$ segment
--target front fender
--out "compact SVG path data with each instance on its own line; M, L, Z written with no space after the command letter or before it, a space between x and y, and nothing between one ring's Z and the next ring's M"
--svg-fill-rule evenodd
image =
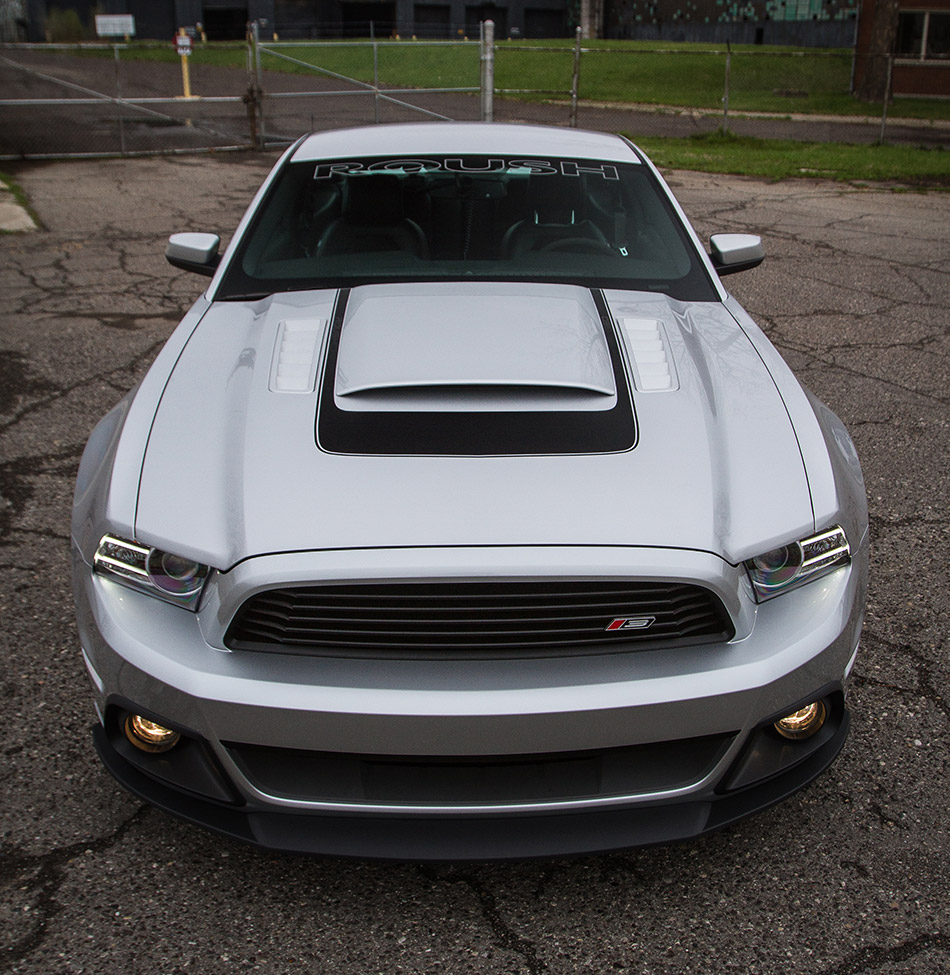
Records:
M856 448L844 424L839 417L809 390L803 386L813 409L825 441L832 468L840 513L840 521L854 550L862 545L868 532L868 510L866 489Z
M134 539L139 487L144 458L155 415L168 382L182 352L210 305L206 298L200 297L186 314L156 358L139 386L128 394L96 425L83 452L73 501L72 538L83 559L90 564L102 533L107 530Z
M104 521L117 446L135 393L133 389L99 421L90 435L82 453L74 491L72 517L72 539L83 558L90 563L99 539L99 528Z

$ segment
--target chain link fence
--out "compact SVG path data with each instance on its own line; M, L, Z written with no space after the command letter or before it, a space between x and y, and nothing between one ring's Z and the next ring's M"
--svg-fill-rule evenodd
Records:
M184 98L182 68L165 46L87 45L49 45L0 46L0 114L0 158L27 158L193 151L248 146L247 72L215 64L212 60L195 57L189 67L192 89L202 97Z
M477 120L481 119L480 41L426 41L407 42L371 39L367 41L259 42L255 34L251 39L259 97L254 100L261 116L256 136L258 144L277 145L289 142L304 132L350 125L427 120Z
M950 148L950 112L931 111L918 120L904 118L904 101L862 103L851 97L856 69L862 77L882 75L888 85L894 63L857 63L851 51L710 48L696 45L664 49L656 44L619 45L573 39L542 43L495 39L490 20L480 40L366 40L261 42L253 31L246 42L198 44L185 60L167 44L0 45L0 159L202 151L285 145L304 132L353 125L429 119L516 121L625 132L635 136L683 136L719 130L765 138L866 143L893 141Z
M856 71L869 64L890 79L894 59L865 56L860 63L851 50L800 50L730 47L638 45L613 46L608 43L540 46L503 41L495 45L495 120L576 125L587 129L624 132L634 136L680 137L720 131L759 138L864 144L895 142L950 148L950 100L941 114L939 103L929 100L929 110L900 98L865 103L851 96ZM517 80L527 77L543 90L529 90ZM922 118L905 117L908 106Z

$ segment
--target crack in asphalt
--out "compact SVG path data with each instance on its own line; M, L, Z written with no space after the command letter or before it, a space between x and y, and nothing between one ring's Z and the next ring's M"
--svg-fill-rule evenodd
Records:
M6 540L14 530L14 522L22 513L34 496L34 489L29 480L41 475L50 475L71 479L75 474L83 448L81 442L51 454L15 458L0 463L0 548L6 547Z
M939 931L920 935L892 947L870 946L860 949L841 962L820 972L819 975L858 975L909 960L922 953L936 948L942 951L950 950L950 936Z
M872 523L872 534L876 537L889 530L925 526L933 526L946 527L950 526L948 519L921 515L912 515L889 519L875 514Z
M16 527L11 534L33 536L54 541L68 543L71 536L67 533L61 533L48 529L43 530L39 529L28 529ZM6 547L5 543L0 542L0 549Z
M941 689L940 678L933 673L933 663L909 643L891 641L872 631L865 630L862 634L861 641L865 648L871 647L884 648L892 654L899 654L910 659L914 665L917 678L917 688L902 687L865 673L855 673L855 679L861 682L878 685L902 694L915 694L926 700L941 712L946 719L950 722L950 704Z
M11 884L26 879L19 889L37 897L36 906L30 909L32 926L27 933L4 944L0 940L0 957L10 965L20 962L42 944L49 930L49 923L63 908L55 898L66 878L65 866L78 855L101 853L113 847L152 810L150 806L142 804L110 834L91 841L83 840L36 855L18 853L6 846L0 849L0 882ZM24 876L32 872L32 877Z
M534 900L539 901L543 896L548 885L560 874L567 869L562 866L556 864L541 867L537 883L533 894Z
M0 422L0 434L15 426L28 416L64 398L74 392L97 382L111 383L112 377L122 374L134 373L145 361L151 361L165 343L165 339L159 339L130 358L127 362L108 370L87 376L70 384L55 389L47 395L39 398L14 411L10 419ZM128 389L130 384L125 384L123 388Z
M873 373L869 371L828 359L824 355L816 353L787 339L777 338L770 335L770 339L781 352L795 352L805 357L806 363L795 370L798 374L824 367L857 378L867 380L940 405L947 405L950 401L950 397L923 390Z
M142 319L160 318L177 320L183 306L189 305L197 292L182 274L158 263L155 257L155 239L154 234L122 235L117 230L113 235L99 234L94 245L87 247L85 239L66 239L62 245L63 253L44 264L34 267L33 250L43 250L41 241L28 248L24 257L11 256L4 271L5 304L12 315L87 317L128 315L135 318L134 312L115 312L116 299L129 299L124 303L140 308ZM91 286L76 283L78 268L68 266L78 258L101 264L105 279ZM112 308L103 304L104 299L113 302Z
M622 854L616 854L604 860L602 867L601 879L608 882L613 882L620 876L631 877L637 882L638 886L644 889L649 886L648 878L628 857Z
M490 888L471 874L457 868L451 867L440 870L420 864L417 870L432 883L447 883L460 884L469 888L472 893L484 919L493 933L495 939L494 943L497 948L519 955L524 961L524 967L530 975L540 975L548 969L548 965L539 956L535 942L516 933L504 920L498 908L496 899Z
M863 864L857 861L844 859L838 864L843 868L851 868L864 879L869 879L871 876L871 871Z
M44 393L56 389L53 384L33 371L26 356L16 350L0 349L0 416L12 410L19 397L25 393Z
M880 803L870 803L868 807L870 811L877 817L881 826L886 828L890 827L905 830L909 829L909 825L901 818L888 813Z

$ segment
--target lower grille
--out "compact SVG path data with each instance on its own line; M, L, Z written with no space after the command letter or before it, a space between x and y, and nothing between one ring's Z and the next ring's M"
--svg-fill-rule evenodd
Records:
M489 653L511 655L562 652L618 650L730 640L735 631L721 601L709 590L689 583L561 580L546 582L448 582L348 584L280 588L257 593L244 603L226 634L225 643L230 649L295 653L430 654Z
M449 805L562 801L646 794L686 787L706 777L726 752L736 733L673 741L566 753L467 757L457 756L397 756L341 754L235 743L225 743L231 757L253 785L269 795L306 801Z

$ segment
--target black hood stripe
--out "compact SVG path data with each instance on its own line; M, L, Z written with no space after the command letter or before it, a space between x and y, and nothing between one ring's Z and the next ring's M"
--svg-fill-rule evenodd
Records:
M316 443L323 450L330 453L382 455L534 455L612 453L630 450L636 445L637 429L632 397L615 330L603 294L599 290L591 291L603 328L613 370L618 399L612 409L601 411L529 411L445 412L343 411L335 405L334 389L341 334L350 291L345 288L339 292L322 369L316 421Z

